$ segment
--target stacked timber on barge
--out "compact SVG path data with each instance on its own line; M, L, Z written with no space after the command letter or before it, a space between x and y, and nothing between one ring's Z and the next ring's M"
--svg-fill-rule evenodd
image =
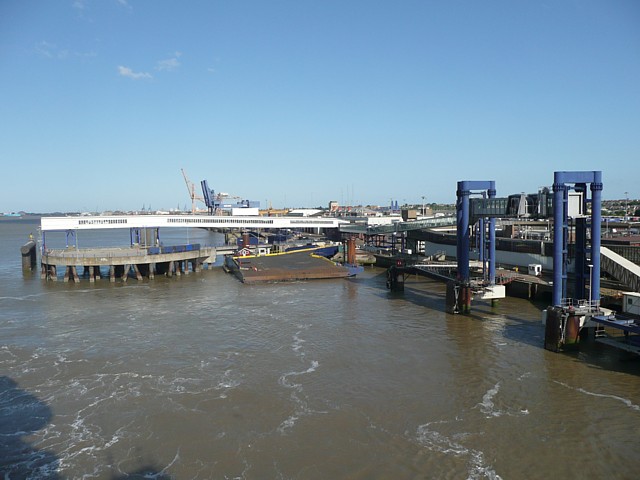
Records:
M79 249L74 247L63 249L47 249L42 253L41 262L41 279L56 280L59 268L64 268L64 282L70 281L79 282L81 276L88 276L91 283L102 277L102 269L108 270L109 281L114 282L118 278L125 282L131 272L139 281L146 277L152 280L156 274L165 275L169 277L189 273L189 264L192 272L200 272L203 263L211 263L211 258L215 257L216 252L214 247L202 247L198 244L156 247L142 247L138 246L114 248L97 248ZM82 274L77 273L82 267Z

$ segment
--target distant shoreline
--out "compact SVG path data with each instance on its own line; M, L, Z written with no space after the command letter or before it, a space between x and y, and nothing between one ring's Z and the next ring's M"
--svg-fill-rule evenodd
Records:
M44 215L36 215L26 214L28 215L14 216L6 216L4 215L0 216L0 222L19 222L33 220L38 220Z

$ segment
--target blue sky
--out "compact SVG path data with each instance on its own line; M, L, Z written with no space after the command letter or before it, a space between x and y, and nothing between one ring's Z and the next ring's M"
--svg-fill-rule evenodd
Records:
M62 211L191 207L181 167L195 184L206 178L213 189L277 207L326 206L331 199L344 204L372 204L436 202L453 203L458 180L496 180L498 196L534 191L552 183L555 170L603 170L604 199L640 198L640 3L635 0L487 0L483 1L375 0L212 0L202 1L130 0L0 1L0 160L3 169L0 211Z

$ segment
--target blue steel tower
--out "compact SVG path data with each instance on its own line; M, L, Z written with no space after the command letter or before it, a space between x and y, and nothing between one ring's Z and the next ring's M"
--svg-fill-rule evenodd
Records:
M554 223L554 246L553 269L554 280L552 301L554 306L560 306L567 297L567 279L569 228L568 208L569 204L569 184L573 184L576 191L582 191L586 198L587 192L586 185L590 183L591 197L591 227L590 264L592 269L591 274L591 298L598 303L600 296L600 282L601 212L601 193L603 188L601 171L567 172L554 172L553 197ZM576 283L575 294L576 298L585 297L585 281L588 250L584 248L580 248L578 240L586 242L586 221L576 222Z

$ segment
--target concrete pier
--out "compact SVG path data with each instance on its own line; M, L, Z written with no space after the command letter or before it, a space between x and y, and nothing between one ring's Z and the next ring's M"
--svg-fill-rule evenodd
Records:
M115 282L118 277L122 282L126 282L130 275L140 281L144 278L153 279L156 274L163 274L170 277L189 273L189 264L193 273L201 271L203 263L210 262L216 255L216 247L205 247L195 244L158 248L146 248L137 246L114 248L96 248L80 249L73 247L64 249L50 250L43 252L41 260L41 279L56 281L58 268L64 268L63 282L79 282L81 277L78 273L78 268L82 267L82 277L87 277L91 283L102 277L100 268L108 269L109 282Z

